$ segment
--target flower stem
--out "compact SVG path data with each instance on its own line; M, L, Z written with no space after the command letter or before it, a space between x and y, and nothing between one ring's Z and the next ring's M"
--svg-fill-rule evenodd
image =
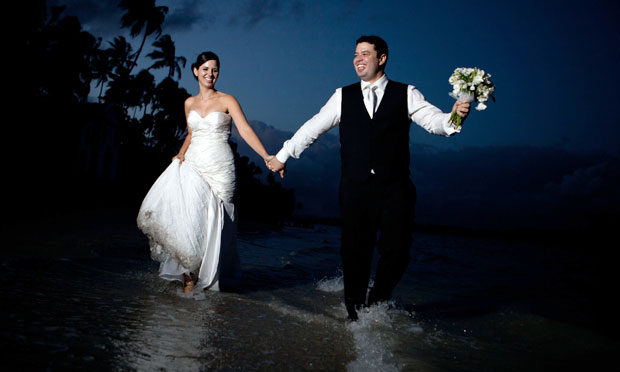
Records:
M460 116L455 112L453 112L450 117L449 121L455 125L457 129L461 126L462 121L462 117Z

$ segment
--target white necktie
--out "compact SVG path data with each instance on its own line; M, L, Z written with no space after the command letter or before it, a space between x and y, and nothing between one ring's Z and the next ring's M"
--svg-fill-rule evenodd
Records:
M376 109L376 105L377 97L375 91L377 87L373 85L369 85L367 88L366 97L368 101L370 104L370 115L372 119Z

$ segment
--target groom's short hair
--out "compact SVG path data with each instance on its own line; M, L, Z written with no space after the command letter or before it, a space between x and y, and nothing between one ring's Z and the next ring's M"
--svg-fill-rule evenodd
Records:
M375 49L377 53L377 58L384 54L386 55L386 62L383 66L383 69L385 69L385 64L386 66L389 53L387 44L381 37L373 35L363 35L356 40L356 45L365 42L373 44Z

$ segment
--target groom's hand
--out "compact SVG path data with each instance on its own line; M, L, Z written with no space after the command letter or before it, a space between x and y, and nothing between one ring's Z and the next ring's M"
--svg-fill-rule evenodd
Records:
M456 112L463 120L465 120L469 114L470 110L470 103L466 102L462 102L457 100L454 104L452 110L451 114L452 113Z
M280 173L281 178L284 178L285 168L285 164L281 162L274 156L267 162L267 164L268 168L274 172L276 172Z

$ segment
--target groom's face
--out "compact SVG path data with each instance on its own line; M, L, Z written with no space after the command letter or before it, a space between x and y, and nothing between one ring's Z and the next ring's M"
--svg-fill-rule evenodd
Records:
M384 75L383 66L388 58L383 54L382 56L378 56L374 45L367 42L362 42L357 44L353 62L356 73L361 80L372 83Z

